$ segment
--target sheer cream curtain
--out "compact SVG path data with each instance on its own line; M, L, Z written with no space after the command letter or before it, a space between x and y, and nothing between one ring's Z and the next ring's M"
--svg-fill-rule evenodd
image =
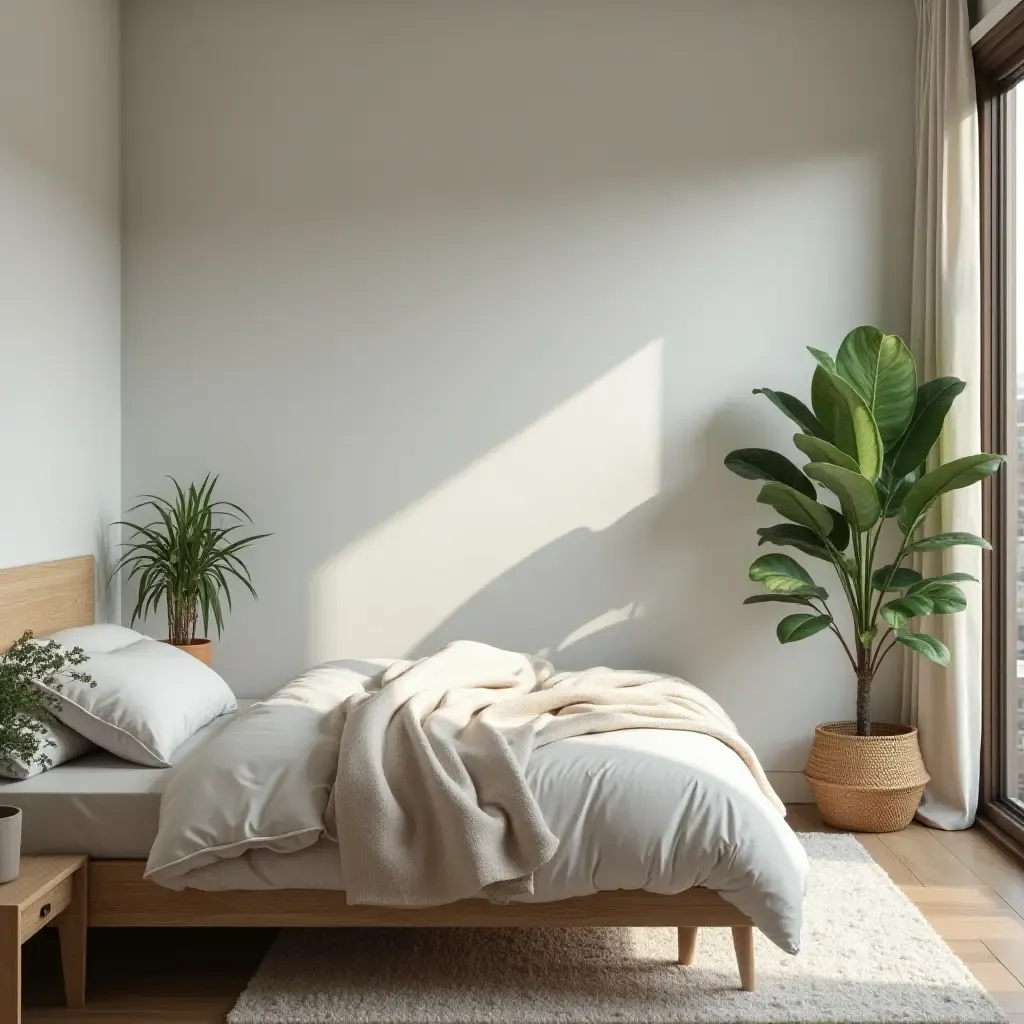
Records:
M938 446L938 461L943 462L981 451L980 394L980 177L977 109L966 0L918 0L916 193L911 325L911 342L922 377L957 376L969 385L952 407ZM903 701L904 720L918 726L924 760L931 777L918 816L927 823L945 829L962 829L973 823L978 803L981 722L981 593L978 584L966 584L969 606L964 613L931 618L927 627L951 649L951 666L946 669L906 652ZM925 527L926 534L955 530L981 533L980 487L955 490L937 502ZM981 577L981 552L971 546L921 554L915 567L927 576L962 570Z

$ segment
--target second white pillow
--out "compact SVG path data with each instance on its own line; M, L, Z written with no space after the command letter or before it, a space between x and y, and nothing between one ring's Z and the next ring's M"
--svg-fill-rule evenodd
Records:
M38 729L39 751L47 757L50 769L83 755L95 747L90 741L58 721L47 721L40 724ZM0 778L20 780L37 775L47 769L37 761L27 761L16 756L8 763L0 762Z
M61 674L60 708L54 713L58 719L80 735L117 756L145 766L170 768L170 759L176 749L211 720L237 709L235 697L223 679L214 671L185 652L122 627L116 627L118 646L112 646L114 628L99 625L58 632L49 637L67 647L81 646L90 659L79 668L95 681L95 688Z

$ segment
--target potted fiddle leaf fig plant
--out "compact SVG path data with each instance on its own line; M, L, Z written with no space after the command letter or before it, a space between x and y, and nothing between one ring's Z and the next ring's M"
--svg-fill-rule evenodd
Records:
M959 583L975 579L967 573L955 572L926 578L905 563L915 553L965 545L989 548L983 537L959 531L922 536L926 515L944 493L978 483L998 471L1005 458L996 454L970 455L927 470L926 464L954 399L966 388L965 382L949 376L919 382L915 360L901 339L872 327L858 327L847 335L835 356L810 348L817 365L811 383L811 408L789 393L755 389L800 427L792 442L808 461L801 468L781 453L761 448L740 449L727 454L724 465L743 478L763 481L757 501L774 509L785 521L758 529L759 544L785 547L829 565L837 577L841 598L849 607L853 625L846 633L830 607L830 594L801 562L783 552L766 553L752 563L748 576L765 589L744 603L779 602L794 608L777 624L778 641L790 644L829 630L836 638L856 680L856 720L818 725L805 772L826 823L859 831L891 831L907 826L915 814L927 779L915 728L871 721L871 683L891 650L900 646L943 666L949 665L950 652L920 621L963 611L968 601ZM896 556L880 565L880 541L891 528ZM839 505L819 499L819 485L832 493Z
M196 635L200 616L205 633L213 622L220 637L223 627L222 597L230 611L232 601L229 578L241 584L255 599L257 595L248 569L241 557L242 551L270 534L237 535L252 520L239 505L212 497L219 477L207 474L202 483L183 488L174 478L170 478L176 492L173 500L149 494L128 512L149 509L154 516L146 523L120 521L114 524L132 531L123 546L126 550L111 573L111 581L121 569L128 569L127 580L138 577L137 599L130 621L131 625L164 603L168 628L167 642L210 665L212 641Z

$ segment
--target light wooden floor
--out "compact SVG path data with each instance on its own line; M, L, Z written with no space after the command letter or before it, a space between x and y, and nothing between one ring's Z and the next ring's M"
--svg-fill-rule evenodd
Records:
M275 933L267 930L202 929L96 930L90 936L88 1005L83 1011L63 1009L58 950L52 929L45 929L25 945L25 1022L53 1024L81 1021L90 1024L213 1024L221 1021L255 969ZM884 868L1004 1008L1013 1024L1024 1024L1024 869L975 830L951 834L914 825L901 833L859 837L876 861ZM796 830L820 830L824 827L813 806L799 805L789 808L789 821Z

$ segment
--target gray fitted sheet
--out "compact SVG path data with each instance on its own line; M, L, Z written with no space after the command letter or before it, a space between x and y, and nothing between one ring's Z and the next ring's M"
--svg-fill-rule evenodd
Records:
M86 854L94 858L146 859L157 831L161 796L174 768L154 768L137 765L98 749L26 780L0 780L0 804L22 808L22 852L27 855L71 853ZM235 716L228 714L213 721L180 746L171 759L174 766L183 763L196 749L216 736Z

